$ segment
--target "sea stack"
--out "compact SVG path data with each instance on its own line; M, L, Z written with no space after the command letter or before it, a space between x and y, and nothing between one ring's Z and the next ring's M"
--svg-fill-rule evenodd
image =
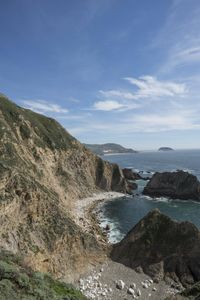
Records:
M197 177L187 172L179 170L175 172L164 172L162 173L156 172L152 177L144 189L143 194L153 197L158 197L163 196L175 199L187 200L192 199L190 200L200 201L200 183L197 178Z

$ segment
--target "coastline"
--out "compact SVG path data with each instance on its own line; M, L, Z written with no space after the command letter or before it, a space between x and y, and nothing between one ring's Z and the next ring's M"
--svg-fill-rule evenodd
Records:
M101 193L96 193L89 197L77 200L75 208L73 212L77 223L82 229L95 235L99 243L100 243L105 254L105 258L102 263L98 263L90 267L88 271L81 275L78 281L74 282L75 286L88 298L98 300L102 299L117 300L125 299L130 300L134 297L127 292L131 284L135 284L140 294L136 298L143 300L150 299L158 300L165 299L168 295L173 295L179 291L173 288L165 282L161 281L158 283L153 282L150 277L142 272L137 272L134 270L119 263L112 261L109 257L109 252L113 244L109 242L107 232L100 226L98 216L99 211L104 203L119 198L125 198L126 194L115 192L99 192ZM125 288L121 290L118 289L116 284L120 279L125 283ZM152 282L149 286L149 288L144 288L144 282Z
M85 198L81 198L76 201L75 206L72 212L74 217L75 222L85 231L88 232L94 231L96 234L97 239L101 242L102 242L102 236L104 236L102 228L100 227L97 215L97 209L99 205L112 200L119 198L123 198L127 196L126 194L118 192L110 191L112 192L102 192L96 193L91 196Z

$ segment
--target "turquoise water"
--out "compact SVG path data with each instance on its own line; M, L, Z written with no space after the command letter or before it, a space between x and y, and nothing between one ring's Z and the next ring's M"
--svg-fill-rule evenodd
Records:
M176 200L167 199L163 197L154 199L150 197L142 195L142 190L147 181L139 180L138 182L138 189L133 197L127 197L123 199L118 199L105 203L100 214L100 218L103 226L110 223L111 229L109 236L111 242L117 242L145 215L152 209L157 208L162 212L176 220L183 221L187 220L193 222L196 226L200 228L200 202ZM200 151L196 150L191 151L156 152L146 152L139 154L106 156L106 159L113 162L117 162L122 167L131 167L143 172L143 174L152 174L156 171L172 171L178 169L187 170L200 178Z

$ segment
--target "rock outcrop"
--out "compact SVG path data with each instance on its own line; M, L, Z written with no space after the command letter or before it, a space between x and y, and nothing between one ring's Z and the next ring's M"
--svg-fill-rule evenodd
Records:
M187 287L200 280L200 232L192 223L186 222L180 222L174 221L161 213L156 209L147 214L125 237L122 241L114 246L111 255L112 259L129 267L135 269L142 269L146 274L150 275L153 279L158 281L164 279L170 281L180 282L182 285Z
M111 190L124 192L128 189L128 185L119 166L105 162L91 152L74 138L60 125L55 120L22 108L9 101L5 96L0 96L0 220L0 247L7 250L24 255L26 263L36 270L52 273L59 278L64 277L69 280L84 270L89 261L93 263L100 260L104 257L101 247L92 233L86 233L74 222L72 212L76 199L90 195L94 192Z
M169 197L175 199L179 199L186 200L190 199L198 201L200 201L200 183L197 178L197 177L187 172L182 171L179 171L175 172L166 172L160 173L158 172L154 174L144 189L143 194L148 195L154 197L164 196Z
M141 179L143 178L138 174L139 173L133 172L131 168L125 168L123 169L122 169L124 177L128 180L134 180L132 181Z
M129 168L125 168L123 169L122 170L123 174L128 183L128 188L130 189L127 189L127 193L132 194L134 189L135 191L137 188L138 187L136 182L135 181L135 180L142 179L142 178L139 174L132 171L133 170Z
M190 287L179 293L178 293L175 295L170 296L165 299L166 300L187 300L185 299L194 300L199 300L200 298L200 282L198 282L196 283Z

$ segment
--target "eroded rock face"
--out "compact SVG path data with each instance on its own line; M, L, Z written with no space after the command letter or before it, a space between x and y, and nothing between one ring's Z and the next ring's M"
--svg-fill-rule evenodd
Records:
M27 263L35 269L52 273L58 277L69 276L68 280L80 273L87 266L88 261L92 262L101 261L104 256L102 249L92 233L87 235L73 220L72 210L76 199L88 196L95 192L112 190L125 192L128 186L122 172L117 165L105 162L92 153L74 138L61 126L54 120L25 109L20 108L3 96L0 96L0 218L0 246L15 253L23 254Z
M179 223L160 213L159 210L153 210L142 219L125 237L122 241L114 246L111 255L112 259L134 269L141 267L145 273L151 276L158 281L164 279L168 280L172 279L177 282L181 282L181 285L188 286L200 280L200 232L192 223L186 222Z
M179 171L175 172L166 172L160 173L158 172L154 174L144 189L143 193L150 196L155 197L164 196L169 197L175 199L179 199L186 200L190 199L198 201L200 201L200 183L197 178L197 177L187 172L182 171Z
M170 296L165 299L166 300L184 300L188 299L193 300L199 300L200 298L200 282L198 282L196 283L190 287L179 293L178 293L175 295Z

